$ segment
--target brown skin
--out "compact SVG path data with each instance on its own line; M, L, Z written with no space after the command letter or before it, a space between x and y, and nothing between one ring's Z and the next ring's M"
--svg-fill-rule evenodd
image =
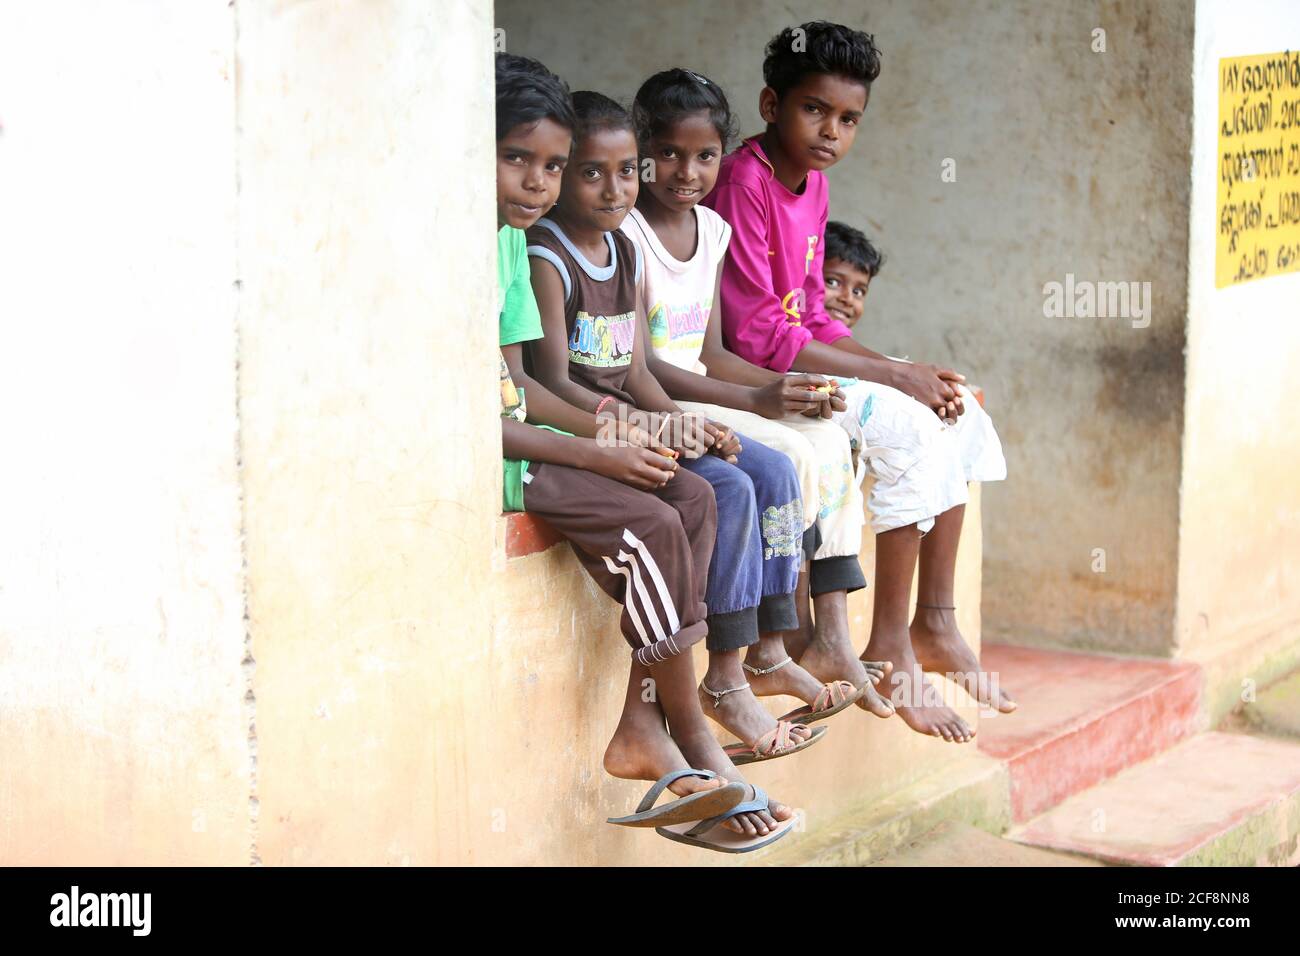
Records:
M724 145L707 111L699 111L659 131L643 144L643 155L654 161L655 179L643 184L636 205L669 254L686 261L697 253L698 229L695 207L715 186ZM783 376L746 362L723 348L720 321L712 315L706 327L706 344L702 353L708 376L682 369L647 353L647 366L674 400L703 402L754 412L776 420L791 414L830 415L833 408L845 408L842 395L813 391L819 387L829 387L828 379L813 375ZM755 705L754 697L790 694L811 704L823 685L793 662L767 675L755 675L743 670L739 651L711 651L704 683L715 690L749 684L753 695L742 692L727 695L717 704L701 690L704 711L745 742L751 743L774 726L769 714ZM781 633L761 634L759 643L746 650L745 664L767 670L787 656ZM720 303L721 264L715 283L713 303ZM740 382L717 376L718 367L726 367Z
M509 225L522 230L531 226L553 206L559 195L562 173L567 164L572 139L570 131L549 118L544 118L533 124L522 124L507 132L497 143L497 214L498 227Z
M656 453L648 436L631 427L621 428L565 403L535 381L525 372L521 344L503 346L502 351L514 382L527 391L529 422L548 425L574 433L573 439L509 420L503 421L503 451L506 457L567 465L587 469L646 491L665 485L675 472L676 463ZM533 124L523 124L507 132L497 145L497 200L498 224L525 229L556 203L571 144L571 132L547 117ZM606 442L590 441L604 431Z
M634 664L623 715L605 756L610 774L652 780L686 761L690 767L713 770L728 779L744 780L709 731L700 708L690 654L682 654L658 665L650 672ZM561 178L561 193L552 215L580 251L596 265L609 265L609 252L603 233L616 230L638 197L639 171L635 139L629 130L594 130L575 143L572 156ZM542 319L544 337L532 352L538 380L548 390L578 409L593 410L603 397L570 378L562 280L551 264L535 259L531 262L533 286ZM646 368L645 316L639 313L631 365L624 387L640 409L669 418L688 415L675 405ZM704 421L702 430L677 429L682 443L671 450L693 458L710 451L732 461L742 448L730 429ZM777 822L789 819L793 810L773 800L766 811L740 815L727 823L730 828L750 835L767 833ZM640 676L653 675L659 702L647 704L640 700ZM697 784L682 782L673 792L688 793ZM671 741L664 741L663 719L667 719ZM661 429L662 419L652 426L652 440Z
M825 289L825 306L827 314L852 328L862 317L872 275L853 264L837 258L827 258L822 266Z
M824 171L844 157L852 145L868 103L869 89L858 82L841 76L810 73L779 99L774 89L766 86L760 95L760 113L769 126L761 143L779 181L793 192L801 192L809 170ZM845 338L830 345L813 340L795 357L794 369L857 378L893 386L932 408L942 418L959 414L958 397L951 383L964 381L964 377L949 369L918 363L899 363Z
M609 253L603 234L616 230L636 200L639 186L638 163L635 140L629 129L597 129L578 141L562 177L562 194L552 215L578 249L596 265L608 265ZM733 462L741 447L731 431L678 408L645 366L644 314L638 316L636 339L625 388L636 404L625 411L658 413L652 420L652 435L673 435L677 443L668 447L689 459L711 452ZM531 262L533 287L541 314L545 338L535 346L533 355L537 377L550 391L577 408L594 410L604 397L569 377L569 369L562 280L553 266L536 258ZM692 422L668 429L661 419L689 418ZM618 409L606 403L611 413L617 415Z
M921 603L951 603L957 543L964 509L954 509L936 519L937 538L922 549L914 524L876 535L876 584L871 639L863 657L889 663L891 672L883 689L898 689L909 680L913 695L894 701L899 714L914 730L955 742L968 742L975 733L952 709L927 703L917 691L926 687L917 658L923 643L926 666L943 665L943 671L965 671L974 658L952 621L918 613L918 625L908 630L907 609L912 575L920 556L922 578L930 580L929 595L948 595L947 601L933 600L922 590ZM760 113L769 126L761 143L779 181L794 193L802 192L809 170L824 171L844 157L854 141L869 100L869 87L843 76L810 73L781 97L769 86L760 93ZM940 418L953 419L965 410L955 386L966 378L951 369L919 363L897 362L856 342L850 335L829 345L812 340L795 358L793 369L831 375L851 376L895 387L931 408ZM841 678L857 681L861 665L851 661L846 609L837 592L828 602L823 594L814 601L817 625L799 663L820 679ZM1006 712L1015 706L1003 693L991 701L986 677L977 670L973 683L982 700Z
M722 343L721 322L710 321L706 329L706 342L700 358L708 370L707 377L679 368L648 354L647 367L673 399L714 404L749 411L775 420L794 413L829 418L833 411L845 408L841 392L826 393L814 391L829 384L828 380L818 375L786 376L752 365L727 351ZM712 191L718 175L722 141L706 110L686 117L652 137L644 145L644 155L654 161L655 179L642 185L636 205L669 253L685 262L696 253L698 233L695 205ZM713 303L720 303L721 265L715 283Z

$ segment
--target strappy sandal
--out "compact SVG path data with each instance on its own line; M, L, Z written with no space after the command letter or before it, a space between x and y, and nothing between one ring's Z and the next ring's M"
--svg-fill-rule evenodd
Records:
M838 680L824 684L811 705L806 704L783 715L779 720L806 725L833 716L858 701L865 691L865 687L855 687L850 681Z
M839 680L824 684L822 689L815 697L811 705L806 704L782 716L779 720L806 725L829 717L838 713L858 700L865 691L865 687L856 687L849 681ZM742 662L743 669L759 677L770 674L792 663L793 659L787 655L784 659L767 668L758 668Z
M752 746L742 742L724 746L723 750L736 766L773 759L791 754L810 746L824 735L826 728L815 728L806 740L796 741L792 735L793 729L798 725L779 719L776 727L759 737ZM701 683L700 688L712 699L715 711L725 695L736 692L750 690L748 683L716 691Z
M741 743L724 746L723 750L736 766L774 759L796 753L816 743L825 735L827 727L812 728L809 737L801 741L796 741L792 735L793 728L804 725L781 720L774 729L763 735L751 747Z
M646 827L660 825L670 825L705 819L727 812L745 799L747 786L739 782L727 782L721 787L694 793L655 807L655 802L671 783L683 777L694 776L706 779L716 779L718 775L711 771L686 768L665 774L649 788L632 815L616 818L608 818L607 823L632 827Z
M656 828L656 832L665 838L692 846L727 853L738 853L751 852L766 846L784 837L795 827L797 816L778 824L775 829L761 835L747 836L718 825L740 814L767 810L769 803L768 795L761 788L753 785L745 785L753 794L753 798L737 805L722 814L695 824L685 823L673 826L661 826Z

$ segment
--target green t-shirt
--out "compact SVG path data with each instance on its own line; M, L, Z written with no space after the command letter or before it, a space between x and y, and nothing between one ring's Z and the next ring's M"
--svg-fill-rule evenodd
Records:
M530 270L527 257L525 235L522 230L506 225L498 231L498 286L500 293L499 326L499 344L503 346L536 340L543 337L540 314L532 289ZM503 511L523 511L523 479L530 463L525 460L503 459ZM562 434L569 434L555 429L547 429Z

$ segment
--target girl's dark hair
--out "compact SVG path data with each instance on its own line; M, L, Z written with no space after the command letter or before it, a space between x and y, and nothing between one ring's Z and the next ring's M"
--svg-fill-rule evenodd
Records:
M825 260L838 259L854 266L874 278L884 265L885 257L867 238L862 232L842 222L829 221L825 230Z
M572 132L577 122L567 84L536 60L514 54L498 53L495 60L496 114L496 135L498 142L513 129L523 124L534 124L547 117Z
M575 140L599 130L624 130L633 131L631 117L621 105L609 97L594 91L583 90L575 92L572 97L576 120L574 131Z
M637 91L632 108L632 116L639 145L644 147L652 137L662 133L687 116L702 112L707 113L721 140L724 153L735 135L735 125L726 96L717 84L699 73L679 68L673 68L655 74L646 80Z
M873 36L842 25L821 21L810 21L796 28L786 28L767 44L763 70L765 83L781 98L808 74L815 73L841 76L867 86L879 76L881 54L874 42Z

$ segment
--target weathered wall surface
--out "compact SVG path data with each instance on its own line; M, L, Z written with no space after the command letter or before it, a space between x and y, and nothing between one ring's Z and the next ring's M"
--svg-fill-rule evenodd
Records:
M1220 710L1237 702L1245 677L1261 684L1295 662L1300 641L1300 440L1293 425L1289 385L1300 348L1300 274L1277 275L1219 289L1215 284L1219 147L1219 59L1300 49L1300 7L1280 0L1248 5L1211 2L1197 3L1195 142L1192 183L1188 359L1177 635L1182 654L1206 664L1214 706ZM1275 103L1291 98L1279 91Z
M591 87L628 100L646 75L674 64L700 69L724 86L747 134L760 130L757 106L764 43L783 26L820 16L874 32L885 56L864 125L848 158L830 171L831 213L878 238L889 262L872 289L858 338L886 352L955 365L985 387L1007 450L1011 479L986 489L985 617L988 636L1002 641L1169 654L1173 638L1185 304L1192 6L1175 0L1132 3L836 1L798 12L775 0L628 6L615 18L592 0L545 4L500 0L496 15L510 51L537 56L579 88ZM1077 279L1150 282L1153 311L1145 330L1122 318L1044 318L1043 285ZM956 160L956 182L940 181L943 160ZM1092 52L1095 28L1106 30L1106 53ZM1097 548L1105 549L1106 572L1093 571Z
M0 29L0 329L0 402L5 464L0 474L0 859L3 864L241 864L249 860L248 759L242 659L244 653L235 390L235 229L233 15L225 2L177 5L6 4Z
M495 394L495 241L490 8L486 4L280 3L239 5L241 223L240 386L258 750L258 852L267 864L426 864L467 858L465 822L479 780L508 770L480 763L472 747L478 736L506 735L485 664L491 645L487 606L493 523L500 508L500 432L493 406L472 397Z

